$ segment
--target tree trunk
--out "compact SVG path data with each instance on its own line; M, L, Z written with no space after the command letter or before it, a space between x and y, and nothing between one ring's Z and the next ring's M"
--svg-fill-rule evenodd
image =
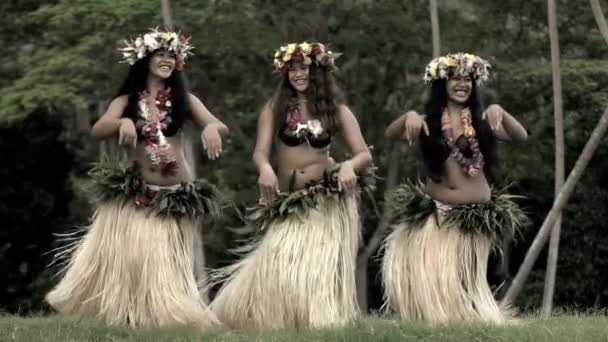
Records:
M368 288L367 273L369 259L378 248L382 242L389 225L388 209L388 205L385 201L382 216L374 233L365 247L358 256L356 264L357 294L359 305L362 311L366 311L368 307L367 292ZM388 168L386 186L386 191L392 189L397 185L399 169L399 163L402 144L396 141L392 145Z
M173 17L172 19L171 9L170 5L169 0L161 0L161 12L163 19L163 23L165 27L166 30L174 30Z
M521 265L511 285L501 303L503 307L511 306L522 290L525 282L547 239L559 215L566 204L582 174L600 143L608 127L608 107L606 109L592 133L577 161L560 192L556 198L551 209L538 232Z
M562 92L560 62L560 54L557 23L557 14L555 0L548 0L548 21L551 49L552 71L553 86L554 108L555 150L555 197L559 193L564 181L565 166L564 157L565 146L564 139ZM561 214L559 214L552 231L548 255L543 297L542 312L543 317L549 317L552 311L558 258L559 252L559 245L561 226Z
M357 295L360 309L367 312L368 304L367 295L368 285L367 272L369 259L372 255L379 247L382 242L389 225L388 209L388 205L385 203L380 221L376 230L365 247L357 258L357 273L356 277L357 281ZM395 187L398 181L399 163L402 145L398 142L394 142L391 149L387 175L386 189L389 191ZM433 57L439 56L440 52L440 36L438 14L437 4L436 0L430 0L430 14L432 30L433 52Z
M184 134L186 138L184 141L184 145L185 159L189 164L194 175L197 175L198 156L200 156L200 151L197 144L193 143L198 137L198 132L194 125L189 124L184 127ZM174 31L174 23L170 4L169 0L161 0L161 13L165 30ZM187 89L187 78L185 72L183 74L183 80Z
M432 33L433 57L438 57L440 54L440 31L438 14L437 1L435 0L429 0L430 9L430 13Z
M600 32L606 43L608 44L608 25L604 16L603 13L599 0L590 0L591 5L594 16Z

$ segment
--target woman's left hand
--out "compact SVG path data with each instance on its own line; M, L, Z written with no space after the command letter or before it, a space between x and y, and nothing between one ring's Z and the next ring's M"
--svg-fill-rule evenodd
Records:
M482 117L483 119L487 120L492 130L497 131L502 125L503 118L505 110L498 104L491 105L483 112Z
M352 165L349 161L346 161L341 164L340 169L338 173L338 183L339 191L343 191L347 193L355 190L357 185L357 176Z
M203 147L206 152L209 159L214 160L218 158L222 152L222 141L221 136L217 128L213 123L206 125L201 134L201 138Z

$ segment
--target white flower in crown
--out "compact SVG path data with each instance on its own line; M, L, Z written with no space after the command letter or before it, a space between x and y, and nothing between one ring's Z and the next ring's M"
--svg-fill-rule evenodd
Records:
M447 74L446 69L440 69L438 74L439 78L444 79L442 78L447 78Z
M288 43L286 50L287 54L291 54L290 55L294 53L296 48L297 48L297 44L293 43L289 44Z
M311 53L312 45L306 42L302 42L304 43L299 44L299 46L301 50L305 55L309 55Z
M144 42L147 48L150 52L154 51L160 48L161 46L158 40L156 39L155 35L151 33L148 33L144 35Z

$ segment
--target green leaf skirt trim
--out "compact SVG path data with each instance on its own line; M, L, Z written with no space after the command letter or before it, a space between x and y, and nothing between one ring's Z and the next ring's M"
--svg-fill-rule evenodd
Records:
M524 211L515 203L514 199L523 197L506 194L506 188L499 190L493 190L490 202L461 205L452 205L450 210L442 218L442 224L459 227L464 233L483 234L495 241L511 240L518 232L530 223L529 219ZM425 193L423 184L419 182L415 184L410 182L399 185L395 190L388 194L386 199L389 206L389 217L391 224L405 224L414 229L422 227L429 216L434 214L438 216L435 202Z
M221 210L217 188L212 184L202 178L189 183L184 182L175 188L152 191L148 189L140 174L139 169L136 165L126 167L111 165L107 163L96 163L88 173L92 179L91 190L95 201L100 202L118 199L123 200L133 200L143 209L149 210L149 212L160 216L168 216L178 218L183 217L196 218L208 216L216 217L220 215ZM144 201L139 201L140 198L145 200L145 205L141 205Z
M334 200L335 201L339 200L341 193L338 188L338 183L337 179L340 168L339 163L333 168L325 172L321 180L318 182L300 190L278 193L270 203L259 203L255 206L247 209L247 214L246 218L249 225L255 228L256 231L261 232L265 231L270 223L275 220L282 220L295 217L302 221L309 210L313 209L321 205L326 205L328 201ZM358 180L359 191L369 196L373 199L373 194L377 177L375 173L377 167L369 167L359 175ZM291 179L290 184L294 183L295 174Z

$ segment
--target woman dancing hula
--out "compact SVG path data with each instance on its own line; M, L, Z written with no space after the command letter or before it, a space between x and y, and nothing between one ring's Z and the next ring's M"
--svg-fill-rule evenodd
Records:
M335 55L321 43L305 43L283 46L275 53L274 66L283 78L274 96L264 107L259 115L256 147L253 157L259 171L259 187L263 199L251 214L252 224L264 234L243 259L223 272L227 281L211 305L221 321L235 327L268 328L303 328L343 324L358 315L355 286L355 266L360 230L357 202L357 196L367 168L371 161L371 156L354 115L345 104L332 75ZM329 146L340 132L354 156L338 165L330 156ZM276 158L274 167L269 163L272 149Z
M499 240L510 238L527 218L512 200L512 196L493 190L489 183L497 170L496 138L507 141L524 141L528 135L520 123L498 105L492 105L482 114L476 83L488 79L490 66L485 60L470 54L457 53L435 58L426 68L425 81L431 83L430 95L426 105L426 115L408 112L393 122L385 131L389 138L404 138L411 142L418 138L428 174L426 185L404 184L398 187L389 198L393 206L392 217L394 230L385 242L385 254L382 265L386 305L405 319L434 322L471 321L502 322L505 318L494 299L486 278L486 272L489 253Z
M119 144L128 149L131 166L123 167L99 164L91 172L95 185L97 205L91 224L86 228L84 236L61 251L58 256L66 259L63 278L47 296L47 301L62 314L101 320L111 324L127 324L133 327L154 327L192 324L201 325L216 324L217 320L206 303L200 291L204 285L201 233L195 221L203 216L217 213L214 186L201 179L195 180L184 154L184 136L182 128L186 119L191 119L203 128L201 139L210 159L216 159L222 151L222 137L228 133L227 127L212 115L198 98L187 92L182 80L181 70L191 49L187 39L176 33L153 30L132 41L122 50L126 62L131 64L130 70L118 94L105 113L93 127L92 136L101 139L118 135Z

